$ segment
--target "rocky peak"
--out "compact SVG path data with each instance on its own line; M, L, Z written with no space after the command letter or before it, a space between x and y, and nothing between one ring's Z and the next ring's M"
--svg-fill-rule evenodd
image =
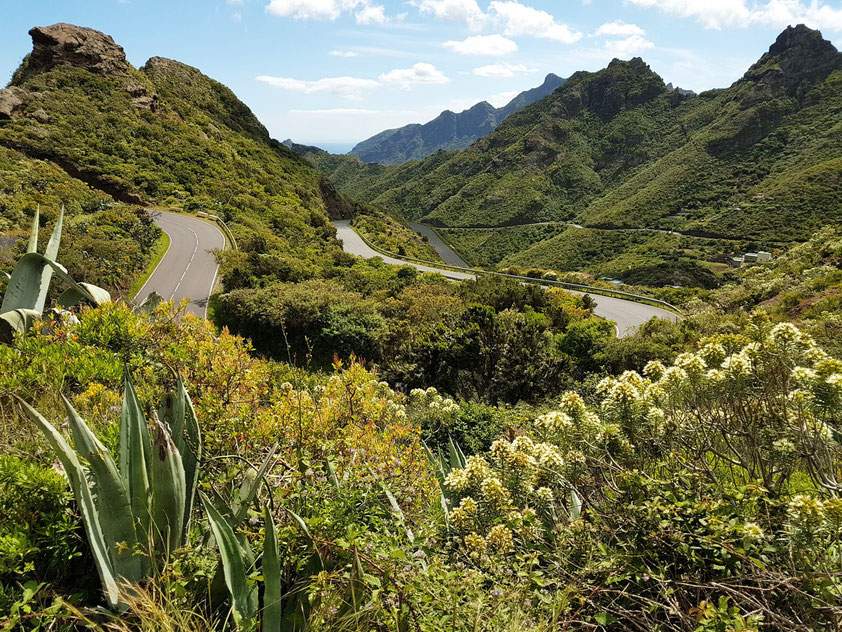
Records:
M122 47L116 44L111 37L96 30L64 23L60 23L49 26L32 28L29 32L33 42L33 49L16 79L18 84L33 76L63 65L73 66L106 75L127 75L131 69Z
M834 70L842 67L842 56L832 44L823 38L820 32L800 24L794 27L790 26L785 29L766 53L745 73L744 80L754 81L792 93L805 81L812 83L825 77Z

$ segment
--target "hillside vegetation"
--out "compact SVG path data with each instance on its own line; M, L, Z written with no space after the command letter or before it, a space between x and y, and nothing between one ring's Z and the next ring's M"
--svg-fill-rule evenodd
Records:
M318 172L275 142L231 92L190 67L158 58L134 70L110 37L74 26L33 29L35 46L0 97L0 241L4 319L26 320L0 349L0 629L69 632L256 632L488 632L555 631L807 632L838 629L842 611L842 231L837 224L816 231L763 266L735 269L706 288L651 291L681 303L685 317L675 322L653 319L632 336L615 338L611 322L594 317L591 297L487 276L461 283L341 252L328 218L352 212L361 230L388 236L396 246L407 229L390 216L338 196ZM157 233L140 203L148 200L189 210L215 210L229 219L242 250L221 255L221 291L213 298L215 324L166 301L135 307L87 283L124 284L153 250ZM650 125L722 106L716 93L695 97L668 92L641 62L614 63L608 73L573 77L575 92L534 107L581 109L569 137L594 140L626 113ZM705 252L718 242L653 232L550 226L510 228L518 242L561 243L572 268L600 258L601 250L617 248L642 259L649 244ZM817 82L832 83L820 58L794 72L784 55L756 81L808 104ZM601 155L603 179L618 191L626 168L608 146L580 146L575 161ZM506 262L518 255L499 238L461 228L465 237ZM773 161L783 170L813 169L827 157L788 157L781 149ZM785 34L805 46L828 50L814 35L800 29ZM733 149L722 133L704 152L721 158ZM371 167L388 178L412 169L421 178L423 161L398 169ZM675 260L661 267L672 273L700 274ZM41 242L22 252L41 217ZM804 145L836 140L818 128ZM655 139L638 150L648 156L664 149ZM527 108L494 134L511 133ZM577 203L571 192L558 210ZM443 167L454 155L431 158Z
M326 252L337 249L328 218L351 214L351 207L318 172L291 151L270 138L264 127L230 90L191 67L172 60L152 58L139 70L127 63L123 49L102 33L69 25L32 29L34 48L14 74L11 85L2 92L5 111L0 114L0 146L13 150L22 170L49 169L60 180L77 183L60 192L51 183L52 199L77 207L85 204L91 209L90 195L137 205L156 204L187 211L206 210L226 219L246 252L257 240L259 251L313 264L321 262ZM24 224L20 200L3 204L3 217L18 227ZM78 181L84 182L99 193L90 194ZM84 43L74 49L76 38Z
M642 60L617 61L600 71L575 73L556 92L510 116L499 128L464 151L444 153L396 167L361 166L348 159L324 155L308 156L346 192L417 220L443 227L499 227L550 221L571 221L594 229L659 228L691 235L724 238L769 249L782 242L805 241L818 227L842 220L842 144L842 55L816 31L800 26L786 29L766 54L733 86L696 95L668 89ZM564 270L569 266L562 236L520 254L518 259ZM493 251L479 253L489 262L499 258ZM619 235L610 239L639 241L637 237ZM651 258L643 265L658 265L663 259ZM626 262L615 261L613 267L618 270ZM459 233L450 233L459 247ZM526 248L542 241L538 235Z

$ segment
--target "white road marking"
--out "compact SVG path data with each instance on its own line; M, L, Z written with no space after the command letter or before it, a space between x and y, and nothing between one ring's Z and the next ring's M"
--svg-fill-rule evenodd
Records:
M188 263L184 270L184 271L170 298L171 302L172 301L179 288L193 261L198 248L199 242L199 238L197 233L191 229L192 228L187 227L194 236L196 240L194 250Z

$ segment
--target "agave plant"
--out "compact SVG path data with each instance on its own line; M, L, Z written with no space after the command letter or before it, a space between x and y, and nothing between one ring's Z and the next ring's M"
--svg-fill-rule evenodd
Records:
M19 260L9 278L0 310L0 342L10 342L14 332L25 333L42 314L45 306L51 278L54 272L69 286L58 298L57 302L61 307L68 308L86 299L98 305L111 300L110 294L105 290L94 285L73 280L62 265L56 262L62 231L64 211L62 207L44 254L37 253L37 249L40 209L36 209L34 216L26 254Z
M261 572L264 578L263 609L259 608L257 586L248 582L247 577L256 566L256 559L245 537L236 531L236 525L203 495L202 500L212 531L220 552L220 565L224 574L224 582L230 597L232 618L238 630L245 632L257 629L259 625L264 630L295 632L301 627L294 622L303 615L304 621L312 605L305 595L289 595L284 609L283 602L282 585L283 581L276 527L273 517L268 507L264 507L265 536L263 553L261 559ZM310 576L325 568L320 552L303 519L286 508L286 513L295 520L299 529L313 543L313 555L301 571L301 576Z
M134 584L151 574L155 561L184 544L189 525L198 478L198 465L201 455L201 436L193 406L182 381L178 378L176 391L166 396L158 414L153 413L154 438L150 437L149 427L129 376L125 378L124 398L120 416L119 449L119 466L65 397L64 403L74 443L73 449L62 434L37 411L21 400L26 413L51 444L63 465L82 516L85 530L109 608L121 610L121 585Z

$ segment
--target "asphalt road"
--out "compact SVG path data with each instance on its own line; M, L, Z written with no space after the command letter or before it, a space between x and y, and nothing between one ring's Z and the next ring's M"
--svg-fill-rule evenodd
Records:
M470 267L459 255L446 244L432 228L426 225L418 223L410 223L409 226L413 231L427 238L429 243L436 251L446 264L459 267Z
M679 317L668 310L628 300L594 294L590 294L595 302L594 314L615 322L618 336L623 337L630 335L642 324L654 318L676 321ZM350 220L337 220L333 222L337 230L337 238L342 241L344 250L349 253L367 258L381 257L386 263L397 265L410 265L422 271L438 273L455 280L474 279L475 275L469 273L441 269L382 255L368 246L350 226ZM569 290L577 295L583 293ZM446 246L439 239L440 245Z
M179 301L185 298L191 298L186 310L202 317L206 316L208 299L216 279L218 266L212 251L224 249L226 244L224 235L215 225L192 216L158 211L149 211L154 221L170 238L170 245L162 260L136 296L137 301L142 301L152 290L167 300Z

